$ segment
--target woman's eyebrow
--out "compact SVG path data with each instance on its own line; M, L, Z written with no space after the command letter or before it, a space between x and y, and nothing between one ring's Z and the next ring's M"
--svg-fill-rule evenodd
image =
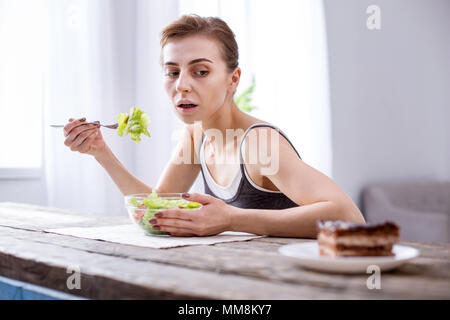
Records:
M189 65L201 62L205 62L214 63L210 60L205 58L197 58L199 59L195 59L189 62L188 65ZM171 61L164 63L164 65L172 65L177 66L180 64L173 62L169 62Z

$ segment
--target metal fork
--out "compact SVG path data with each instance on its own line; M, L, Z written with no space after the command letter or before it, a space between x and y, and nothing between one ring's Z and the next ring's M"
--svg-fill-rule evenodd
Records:
M115 129L117 129L118 125L118 123L113 124L109 125L105 125L101 124L100 123L99 121L96 121L92 122L85 122L81 123L81 125L94 124L96 124L102 126L106 128ZM52 127L63 127L66 125L49 125Z

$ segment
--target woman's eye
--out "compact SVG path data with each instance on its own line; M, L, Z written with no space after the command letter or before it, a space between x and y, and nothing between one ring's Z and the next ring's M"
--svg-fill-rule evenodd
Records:
M202 70L195 73L198 75L201 76L206 76L209 72L206 70Z
M178 71L167 71L166 74L167 77L171 78L175 78L179 76L180 72ZM198 76L204 77L205 76L210 72L206 70L201 70L194 73L194 74Z
M170 72L166 72L166 76L174 78L172 77L175 77L179 75L179 72L177 71L174 71Z

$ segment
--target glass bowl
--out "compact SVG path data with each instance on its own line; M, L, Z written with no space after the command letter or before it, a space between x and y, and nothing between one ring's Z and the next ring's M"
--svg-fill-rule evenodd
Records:
M166 235L165 232L153 229L153 225L148 221L153 218L155 213L162 210L176 208L190 209L194 210L202 207L201 203L186 200L182 198L182 193L158 193L154 192L152 193L146 193L126 195L124 198L126 208L130 218L134 224L138 226L149 235Z

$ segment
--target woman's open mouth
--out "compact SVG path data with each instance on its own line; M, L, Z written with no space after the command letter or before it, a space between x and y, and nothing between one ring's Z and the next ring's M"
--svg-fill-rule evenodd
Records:
M198 105L194 104L179 104L177 107L177 109L183 112L191 112L197 109Z

